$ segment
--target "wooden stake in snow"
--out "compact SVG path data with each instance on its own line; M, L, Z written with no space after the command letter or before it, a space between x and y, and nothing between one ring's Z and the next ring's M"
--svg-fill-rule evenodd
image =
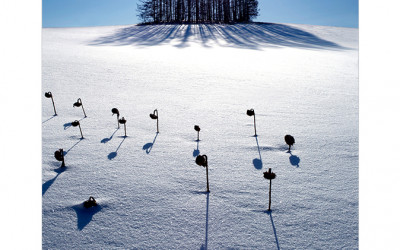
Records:
M247 110L247 115L250 116L254 116L254 122L255 136L257 136L256 131L256 125L255 114L254 109L249 109L251 110Z
M206 172L207 186L207 192L210 192L209 188L208 173L208 160L207 155L201 155L197 156L195 161L197 162L195 163L206 168Z
M76 120L70 124L74 127L79 126L80 131L81 135L81 139L83 139L84 138L82 132L80 124L81 123L77 120Z
M56 151L55 150L54 156L58 161L62 161L61 167L65 167L64 157L63 150L64 149L60 149Z
M284 139L287 144L289 145L289 150L288 150L290 153L291 147L295 142L295 140L293 136L289 135L285 135Z
M45 97L47 98L51 98L53 106L53 107L55 114L56 115L57 115L55 106L52 94L51 92L45 92Z
M153 112L153 114L150 114L151 119L156 119L157 121L157 133L159 133L158 117L158 111L156 108Z
M199 141L199 137L200 127L197 125L195 125L194 128L195 132L196 130L198 134L197 141Z
M82 98L78 98L77 103L76 101L73 105L73 107L80 107L81 105L84 115L84 117L88 117L87 116L84 109L81 99Z
M120 128L119 123L119 114L120 116L119 111L117 108L112 108L111 112L112 110L112 115L116 114L117 116L117 120L118 130Z
M126 120L123 116L122 118L118 120L119 123L124 124L125 136L126 137L127 137L126 132Z
M271 209L271 187L272 179L275 179L276 178L276 174L271 171L271 169L270 167L268 171L263 173L264 174L264 178L270 180L269 193L269 204L268 211L272 210Z

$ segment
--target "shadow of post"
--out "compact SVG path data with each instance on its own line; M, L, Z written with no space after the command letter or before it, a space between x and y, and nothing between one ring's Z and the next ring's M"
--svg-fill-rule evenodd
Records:
M123 137L123 139L117 148L116 151L109 153L108 158L110 160L111 160L117 156L117 152L126 138L127 137Z
M115 134L118 130L118 127L109 138L103 138L101 141L101 143L106 143L112 139Z
M289 152L291 156L290 155L289 160L291 164L292 165L298 167L299 167L300 158L298 156L294 155L293 156L291 152Z
M43 196L54 182L60 174L64 172L66 169L66 167L60 167L60 168L53 170L58 174L55 177L49 180L42 184L42 196Z
M275 237L276 245L277 243L277 249L280 250L279 242L278 239L277 235L276 230L272 216L272 211L267 211L265 212L269 215L273 229Z
M197 157L200 153L199 148L199 140L195 140L197 141L197 149L194 149L193 153L193 157Z
M58 115L54 115L52 116L46 120L41 123L43 124L57 116Z
M77 226L80 231L87 225L91 222L92 219L94 214L98 213L102 209L101 205L98 205L90 208L86 208L82 205L84 204L82 203L71 207L75 210L75 211L77 215Z
M155 142L158 135L158 134L157 132L154 138L152 143L146 143L143 147L142 149L146 151L147 154L149 154L152 149L153 146Z
M209 194L207 191L206 195L207 193L206 204L206 220L205 237L205 243L199 248L202 250L207 250L208 244L208 226L209 204Z
M66 151L64 151L64 157L67 153L68 155L68 152L71 150L85 138L80 138L78 142L77 142L70 148Z
M260 149L257 136L255 136L256 142L257 142L257 146L259 154L259 159L257 158L253 159L253 164L255 168L259 170L262 169L263 165L261 155Z

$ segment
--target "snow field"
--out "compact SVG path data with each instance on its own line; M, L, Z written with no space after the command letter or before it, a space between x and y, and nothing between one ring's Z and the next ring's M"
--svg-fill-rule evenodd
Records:
M58 115L54 117L51 101L43 96L42 124L43 182L43 248L128 248L187 249L202 248L289 249L358 248L358 74L357 29L299 25L286 25L339 45L344 48L308 48L275 44L266 47L268 40L255 48L247 49L220 37L209 39L206 46L200 42L196 28L192 28L188 36L170 35L169 41L150 45L109 43L100 45L93 42L113 35L130 26L43 29L43 93L49 91L53 93ZM205 169L194 163L197 147L200 154L207 154L209 163L210 195L205 194ZM270 167L278 176L272 183L272 214L267 214L269 182L261 174ZM127 138L123 137L123 126L117 131L116 117L110 114L115 106L127 120ZM53 154L59 147L66 151L66 169L61 172ZM93 195L99 204L98 208L87 211L80 204ZM283 138L287 134L293 135L297 141L289 155ZM254 137L253 118L246 115L246 109L255 109L258 137ZM156 122L148 116L157 108L159 112L160 134L156 135ZM83 119L82 109L71 106L80 97L88 117ZM79 119L85 139L80 140L79 128L67 124ZM201 127L200 142L196 143L197 133L192 127L197 124ZM262 168L252 163L261 156Z

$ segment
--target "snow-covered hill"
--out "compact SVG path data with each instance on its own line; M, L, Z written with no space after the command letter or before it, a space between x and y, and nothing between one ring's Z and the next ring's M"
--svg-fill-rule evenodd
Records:
M43 164L42 171L43 249L131 248L176 249L217 249L224 248L247 249L349 249L358 247L358 29L302 25L257 23L234 25L185 25L123 26L76 28L43 28L42 92L52 91L58 115L54 116L51 100L43 96L42 105ZM195 164L195 156L200 153L208 156L211 193L205 194L206 185L205 169ZM278 176L272 183L272 213L267 213L269 182L262 177L269 167ZM116 117L110 112L115 106L127 120L127 138L122 127L118 131ZM66 168L61 170L53 152L60 148L64 148ZM294 135L296 142L290 154L282 137L287 134ZM86 210L81 203L93 195L100 206ZM155 108L159 111L160 133L156 135L156 122L148 116ZM251 108L255 109L258 137L254 137L253 120L245 111ZM74 108L73 103L80 97L88 117L84 118L81 108ZM69 126L74 119L80 121L84 139L80 139L79 127ZM201 127L200 143L193 128L196 124Z

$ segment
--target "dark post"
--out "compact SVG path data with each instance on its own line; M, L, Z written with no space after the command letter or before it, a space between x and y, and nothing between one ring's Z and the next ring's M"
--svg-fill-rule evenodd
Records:
M156 119L157 121L157 133L159 133L159 127L158 123L159 125L158 120L158 111L156 108L153 112L153 114L150 114L151 119Z
M95 198L91 196L88 200L83 203L83 204L85 208L89 208L95 206L97 206L97 203L95 199L93 199Z
M119 123L119 114L120 116L119 111L117 108L112 108L111 112L112 110L112 115L116 114L117 116L117 120L118 130L120 128Z
M255 136L257 136L256 131L256 125L255 114L254 109L249 109L251 110L247 110L247 115L250 116L254 116L254 122Z
M285 135L284 139L285 141L289 146L289 153L291 148L291 147L295 142L295 140L293 136L289 135Z
M79 99L78 97L77 103L76 101L73 105L73 107L78 107L82 106L82 109L85 117L87 117L87 116L84 109L83 104L80 97Z
M57 115L55 106L52 94L51 92L45 92L45 97L47 98L51 98L53 106L53 107L55 114L56 115Z
M198 133L197 141L199 141L199 137L200 127L197 125L194 126L195 131L199 132Z
M77 120L76 120L70 124L75 127L78 126L79 126L80 131L81 135L82 140L84 138L82 132L80 124L81 123Z
M269 195L269 204L268 211L272 210L271 209L271 197L272 179L275 179L276 178L276 174L271 171L271 169L270 167L268 171L263 173L264 174L264 178L270 180Z
M207 155L200 155L196 157L196 164L197 164L206 168L206 172L207 186L207 192L210 192L209 188L208 173L208 160Z
M126 133L126 120L123 116L120 120L119 118L119 123L124 124L125 136L126 137L127 136Z
M58 161L62 161L61 167L65 167L64 157L63 150L64 149L60 149L56 151L55 150L54 156Z

